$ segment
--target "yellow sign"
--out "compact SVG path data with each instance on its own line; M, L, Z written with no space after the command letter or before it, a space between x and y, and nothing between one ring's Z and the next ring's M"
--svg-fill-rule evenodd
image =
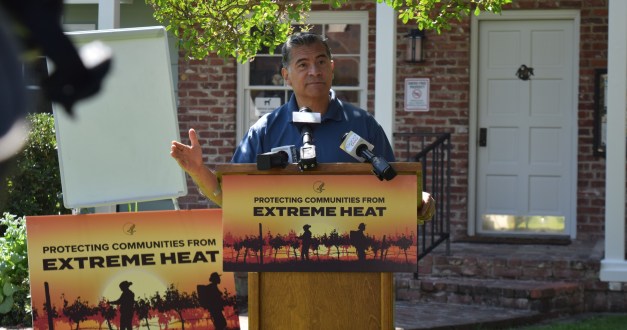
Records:
M415 175L399 175L391 181L381 181L372 175L224 175L223 179L224 269L228 271L350 271L417 272L416 216L417 208L417 180Z
M235 297L234 274L222 272L222 210L193 210L188 211L174 211L52 216L28 216L26 220L31 291L34 329L62 329L77 328L88 329L111 328L180 329L187 328L214 329L214 322L227 322L230 330L240 328ZM221 300L214 297L208 305L204 295L200 295L206 288L221 292ZM220 305L222 320L215 310L215 305Z

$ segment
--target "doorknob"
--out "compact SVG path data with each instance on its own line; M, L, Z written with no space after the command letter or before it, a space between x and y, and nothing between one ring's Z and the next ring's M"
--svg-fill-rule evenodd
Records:
M517 71L516 74L517 77L522 80L525 81L529 80L531 75L534 75L534 70L532 67L528 67L524 64L522 64Z
M480 128L479 137L479 145L480 147L484 147L487 146L487 128Z

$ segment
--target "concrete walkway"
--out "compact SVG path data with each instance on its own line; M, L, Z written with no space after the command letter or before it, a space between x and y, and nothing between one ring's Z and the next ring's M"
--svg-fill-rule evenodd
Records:
M436 303L415 303L403 301L397 301L395 309L395 324L396 330L411 330L434 329L440 330L449 329L505 329L516 326L539 322L542 316L537 312L525 310L520 310L486 306L454 304Z

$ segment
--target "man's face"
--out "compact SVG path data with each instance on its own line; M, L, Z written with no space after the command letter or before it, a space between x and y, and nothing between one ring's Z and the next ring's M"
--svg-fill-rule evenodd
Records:
M292 88L297 98L328 98L330 88L333 77L334 63L327 55L325 46L320 43L313 43L315 44L292 47L290 55L290 61L287 68L282 68L282 74L284 79Z

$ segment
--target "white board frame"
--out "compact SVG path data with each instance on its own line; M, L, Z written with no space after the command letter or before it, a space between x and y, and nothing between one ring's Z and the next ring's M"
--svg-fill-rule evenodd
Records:
M180 139L170 57L165 27L151 27L73 32L66 33L78 47L97 39L112 48L113 54L112 68L104 81L100 92L92 97L78 102L74 107L74 116L70 117L60 105L53 104L64 205L68 208L80 208L177 198L187 194L187 185L184 173L168 152L171 141Z

